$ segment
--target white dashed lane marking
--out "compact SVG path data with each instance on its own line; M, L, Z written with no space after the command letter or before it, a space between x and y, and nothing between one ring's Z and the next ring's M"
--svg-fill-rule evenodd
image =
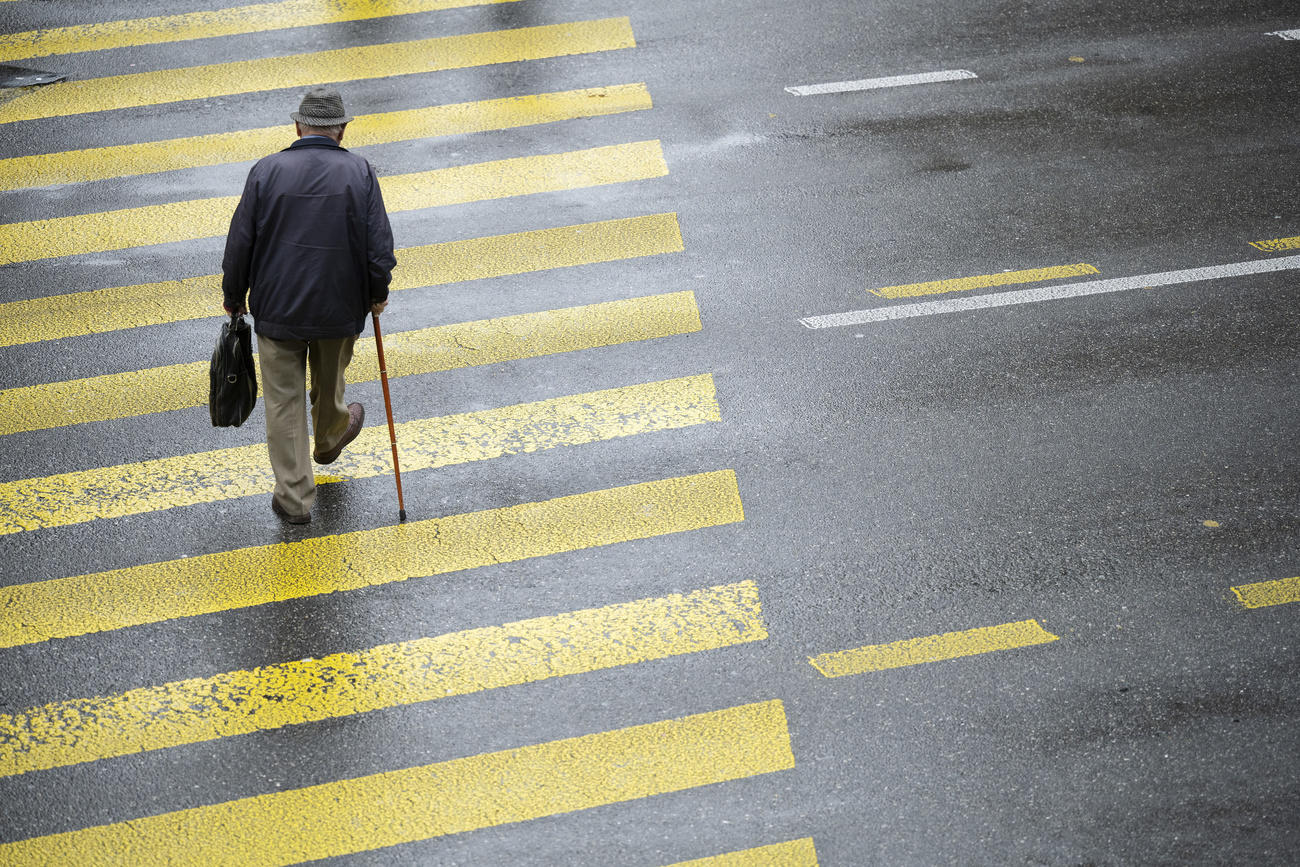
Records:
M815 329L862 324L914 317L1063 299L1099 294L1288 270L1300 269L1300 255L1274 259L1251 261L1231 264L1053 286L947 300L876 308L810 317L799 320L806 328Z
M818 95L942 82L979 78L975 73L967 70L949 70L936 72L819 84L815 85L795 86L784 88L787 92L800 96Z

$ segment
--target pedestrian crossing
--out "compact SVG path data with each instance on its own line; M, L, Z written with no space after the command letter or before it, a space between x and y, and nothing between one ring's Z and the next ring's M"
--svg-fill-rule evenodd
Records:
M401 266L393 275L390 292L665 254L684 249L676 214L658 214L405 248L398 251ZM0 304L0 347L222 316L220 274L96 290Z
M358 116L349 124L346 138L349 149L421 139L499 130L650 109L652 99L643 83L503 98ZM283 147L286 134L286 125L196 136L0 159L0 191L112 179L256 160Z
M727 423L718 384L706 367L684 375L654 376L555 397L397 421L402 468L412 474L624 438L653 454L654 474L634 467L625 483L535 496L502 494L488 508L447 515L407 496L413 521L313 535L308 527L271 544L229 545L154 562L145 555L111 570L76 552L11 577L0 588L0 649L59 649L61 639L93 644L158 624L204 623L225 611L274 610L277 604L400 584L418 586L437 576L675 537L743 523L742 480L725 466L671 470L675 431ZM153 813L0 843L0 864L294 864L790 771L795 765L783 702L765 699L597 732L577 714L560 740L515 737L518 747L411 767L377 767L368 775L196 807L161 803ZM44 781L51 770L79 766L93 778L103 762L249 735L485 693L513 703L535 682L654 662L670 684L677 658L768 640L758 584L748 580L505 622L308 659L277 659L252 667L128 684L115 692L65 696L0 715L0 776ZM595 221L556 218L506 233L400 248L392 289L417 296L479 281L679 254L686 249L677 214L637 207L635 184L663 178L670 172L659 141L647 138L380 177L392 213L463 204L497 207L540 193L625 187L634 211ZM0 106L0 124L39 124L110 111L124 124L146 107L247 93L292 106L302 88L633 49L636 43L628 17L450 35L400 30L403 40L263 58L255 42L237 43L222 62L77 80L24 92ZM93 204L0 225L0 261L14 273L36 263L223 237L236 195L133 206L113 201L121 180L249 162L286 145L287 127L225 130L180 138L143 134L136 141L86 149L10 154L0 161L0 190L23 193L37 207L46 187L95 183ZM478 318L385 334L388 376L423 383L445 373L625 346L654 359L664 339L707 334L695 293L669 285L653 295L611 290L591 303L498 313L491 293L472 295ZM0 533L17 546L39 546L61 528L81 526L88 540L116 538L112 524L171 509L183 534L188 508L265 495L272 481L263 444L201 450L173 447L149 461L122 465L71 456L58 474L0 482ZM220 278L196 256L188 273L127 285L69 286L59 295L7 297L0 306L0 348L76 352L74 340L136 341L138 332L221 316ZM120 53L135 47L207 40L520 0L290 1L49 28L0 37L0 59ZM201 411L207 392L206 346L187 360L60 381L0 383L0 436L41 435L52 443L77 426L150 417L148 431L166 430L168 411ZM352 148L472 135L653 109L646 83L583 86L357 115L345 143ZM791 833L680 864L816 866L813 840ZM387 430L370 427L318 481L336 487L389 473ZM348 375L354 385L378 378L373 340L362 339Z
M402 0L381 3L365 0L287 0L278 2L200 11L182 14L93 23L0 35L0 63L67 53L77 53L245 34L366 20L495 3L514 2L519 0Z
M702 328L693 292L682 292L519 315L389 334L385 343L389 379L513 361L696 332ZM207 402L209 362L203 361L9 389L0 392L0 436L204 406ZM373 337L359 339L347 379L354 384L375 381L380 377Z
M703 375L558 398L492 410L401 423L396 428L401 468L409 472L667 430L721 421L712 376ZM265 445L259 444L0 484L0 535L70 525L263 494L275 484ZM366 428L317 483L332 483L390 474L389 433L382 427Z
M0 124L158 105L212 97L292 89L406 75L617 50L635 47L629 18L605 19L338 49L319 52L112 76L52 85L21 96L0 106Z
M413 704L762 640L767 637L756 583L749 581L681 594L543 617L373 648L137 689L113 696L65 701L13 715L0 715L0 776L8 776Z
M513 506L272 545L231 550L71 577L29 576L30 582L0 588L0 648L10 647L363 588L740 522L744 518L736 474L722 470L595 491Z
M812 838L804 838L785 842L677 863L668 867L816 867L817 863L816 851Z
M287 865L413 842L787 770L795 767L784 706L774 700L664 721L281 792L1 845L0 862L20 864L175 865Z
M380 178L387 212L394 213L657 178L668 174L659 141L644 141L569 152L508 159ZM0 225L0 265L224 236L229 227L230 216L239 200L238 195L163 204Z

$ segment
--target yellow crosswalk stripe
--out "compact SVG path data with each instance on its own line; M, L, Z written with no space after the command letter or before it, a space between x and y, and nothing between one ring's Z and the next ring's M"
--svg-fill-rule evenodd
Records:
M352 81L622 49L636 47L629 19L623 17L338 49L295 55L138 73L48 85L0 106L0 124L230 95Z
M676 863L668 867L818 867L818 863L813 838L803 838L798 840L780 843L714 856Z
M512 0L326 0L285 0L276 2L164 16L77 25L0 35L0 62L47 56L269 31L506 2Z
M387 334L384 343L389 379L523 359L700 331L702 327L693 292L688 291ZM0 436L207 405L209 362L203 361L0 391ZM373 338L360 339L346 377L352 383L376 381L379 376Z
M1300 602L1300 576L1286 579L1255 583L1233 587L1233 591L1242 605L1248 608L1258 608L1296 602Z
M679 252L684 248L676 213L665 213L398 249L398 264L389 290L393 291ZM0 347L218 316L223 316L220 274L98 290L0 304Z
M1252 246L1264 252L1281 252L1289 250L1300 249L1300 237L1288 237L1255 242L1250 242Z
M278 867L617 803L794 768L787 721L781 702L775 700L643 725L190 809L0 845L0 863L31 865L77 864L81 867L128 864L138 867L219 867Z
M0 715L0 777L284 727L763 640L767 637L756 583L747 581L692 592L532 619L327 656L136 689L112 696L64 701L14 715Z
M671 430L721 420L712 376L700 375L400 424L396 428L403 473L665 430ZM216 502L269 492L275 481L264 444L259 444L0 484L0 535L146 513L195 504ZM390 434L383 423L364 429L341 457L316 479L320 484L391 474Z
M1033 619L991 627L985 627L824 654L810 658L810 663L825 676L829 678L945 660L995 651L1029 646L1059 640L1044 629Z
M381 178L381 186L388 213L619 183L665 176L668 172L659 141L645 141L570 152L508 159ZM0 265L180 241L225 236L239 196L228 196L0 225Z
M0 160L0 191L43 187L255 160L288 146L294 137L291 124L270 127L107 147L23 156ZM351 150L380 144L533 125L648 109L653 105L644 84L627 84L447 105L355 117L346 130L344 144Z
M890 298L912 297L1032 282L1100 273L1094 266L1086 264L1071 265L1015 271L986 275L886 287L869 291L881 297Z
M26 644L384 584L743 521L743 513L735 473L725 470L574 495L551 500L268 546L241 549L73 577L52 579L0 588L0 648Z

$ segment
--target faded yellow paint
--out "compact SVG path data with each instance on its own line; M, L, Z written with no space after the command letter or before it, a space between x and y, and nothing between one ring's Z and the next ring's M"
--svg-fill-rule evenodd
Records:
M668 171L659 141L646 141L565 153L523 157L381 178L385 206L390 213L663 177ZM238 196L181 202L0 225L0 264L6 264L226 235Z
M734 472L719 471L557 498L553 500L262 547L247 548L86 575L0 587L0 648L13 646L360 588L743 521L743 511Z
M703 375L558 398L496 409L403 423L395 427L403 473L713 422L720 420L712 376ZM158 511L192 504L217 502L271 491L275 481L264 444L259 444L0 484L0 535ZM382 419L378 425L366 428L317 482L334 482L392 474L390 434Z
M47 85L0 106L0 124L238 94L412 74L636 47L629 19L623 17L346 48L288 56L146 72Z
M0 191L41 187L255 160L284 148L293 137L293 126L280 126L99 148L23 156L0 160ZM643 83L498 99L355 117L348 126L343 143L350 149L416 139L512 128L651 108L651 98Z
M781 701L769 701L677 719L223 803L0 845L0 863L31 865L75 864L84 867L130 864L140 867L279 867L548 816L794 768L787 723Z
M388 378L432 373L700 331L702 326L693 293L689 291L389 334L384 337ZM0 391L0 435L150 414L206 405L209 391L209 362L196 362ZM379 379L373 337L359 340L346 378L353 384Z
M676 214L667 213L414 247L397 251L398 265L389 288L393 291L664 254L684 249ZM0 347L225 315L222 310L221 275L208 275L179 280L104 289L0 304Z
M1032 282L1100 273L1093 265L1077 264L1008 272L970 277L902 285L870 290L873 294L887 298L912 297Z
M1300 237L1292 237L1288 238L1281 238L1255 242L1250 242L1252 246L1262 251L1271 253L1297 249L1300 249Z
M757 586L748 581L698 591L533 619L345 653L137 689L107 697L63 701L14 715L0 715L0 777L273 729L757 641L767 638Z
M283 0L278 2L195 12L183 14L88 24L0 35L0 62L69 53L77 53L303 27L513 1L509 0Z
M1292 578L1241 585L1232 588L1242 605L1248 608L1258 608L1296 602L1300 601L1300 576Z
M824 654L810 658L810 663L826 677L836 677L894 668L1040 644L1059 639L1044 629L1033 619L1013 623L930 636Z
M803 838L798 840L769 845L720 855L676 863L669 867L818 867L818 863L813 838Z

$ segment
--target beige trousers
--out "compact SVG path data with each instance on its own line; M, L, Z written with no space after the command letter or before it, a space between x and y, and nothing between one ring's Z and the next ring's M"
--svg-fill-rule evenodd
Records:
M284 509L294 515L309 514L315 499L315 480L307 422L305 370L309 365L311 372L310 404L316 451L327 451L337 445L347 430L350 416L344 400L345 370L351 360L356 337L307 341L277 340L259 336L257 342L266 420L268 453L276 480L274 492Z

